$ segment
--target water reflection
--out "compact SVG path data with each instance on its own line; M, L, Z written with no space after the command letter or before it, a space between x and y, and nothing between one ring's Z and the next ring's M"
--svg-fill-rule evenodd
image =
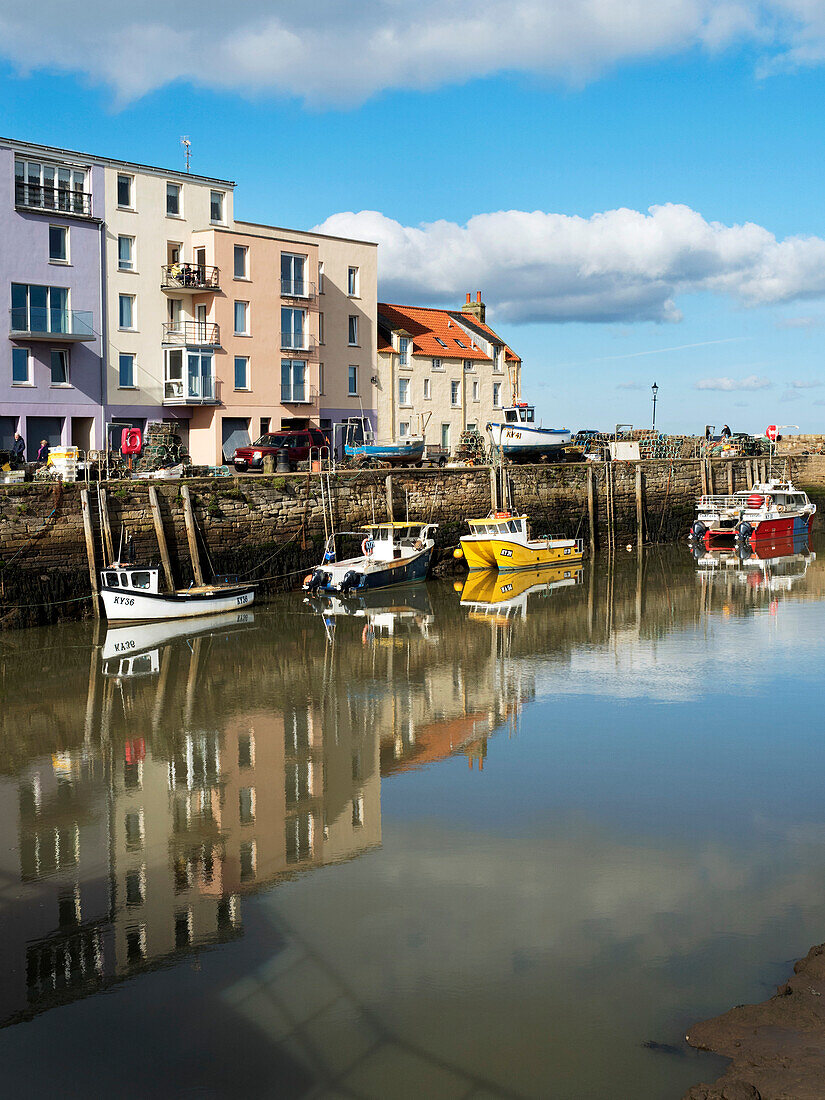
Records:
M56 1043L62 1014L45 1011L120 984L135 1000L92 998L89 1018L103 1030L128 1026L130 1002L150 1014L149 971L169 971L164 993L184 1015L195 1006L225 1039L241 1021L260 1044L260 1067L281 1051L276 1077L297 1097L326 1086L369 1096L393 1094L402 1078L412 1093L552 1095L621 1095L672 1095L709 1072L650 1054L643 1039L676 1040L690 1018L728 1007L738 993L707 1009L683 959L737 984L730 952L706 948L716 929L764 938L760 916L779 893L801 911L813 896L806 869L816 857L822 815L792 820L794 871L777 875L782 859L730 853L755 831L724 802L697 817L697 773L705 791L734 770L737 753L716 741L695 745L666 736L682 724L698 740L690 705L735 668L742 692L764 672L760 613L770 609L772 660L778 659L786 614L789 645L815 644L822 618L800 626L799 607L825 594L825 569L808 547L777 546L772 554L694 559L680 547L540 572L400 589L351 598L287 596L268 608L191 623L93 629L77 625L0 635L0 815L6 840L0 859L0 1024L40 1017L41 1032L7 1031L4 1058L47 1035ZM192 1083L193 1065L179 1043L180 1088ZM689 954L698 942L706 953L704 965ZM593 1065L592 1035L605 1065ZM624 1003L630 981L639 1001Z

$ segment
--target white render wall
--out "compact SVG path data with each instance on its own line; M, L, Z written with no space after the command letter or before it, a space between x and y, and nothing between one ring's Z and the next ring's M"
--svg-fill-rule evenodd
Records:
M231 187L219 181L113 163L105 166L106 265L108 338L106 358L107 400L110 406L153 406L159 416L163 393L162 325L168 320L168 296L161 288L161 269L167 262L167 241L182 243L181 258L184 263L193 261L192 231L210 227L211 190L224 191L224 226L233 226L233 196ZM119 330L119 297L121 293L136 295L136 331ZM135 269L131 272L118 270L118 238L121 234L135 238ZM119 387L119 356L121 352L135 354L135 388L126 389ZM119 208L117 204L117 178L120 173L133 176L133 210ZM181 218L166 215L166 182L182 184ZM181 295L181 319L193 319L193 295ZM209 304L208 320L212 314L211 296L196 299ZM206 263L213 267L214 263L207 247Z

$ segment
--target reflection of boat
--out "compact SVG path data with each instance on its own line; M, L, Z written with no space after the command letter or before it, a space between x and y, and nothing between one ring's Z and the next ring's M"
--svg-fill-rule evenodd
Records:
M221 615L212 615L198 619L197 624L189 623L185 620L176 619L170 623L143 623L139 625L108 627L101 654L103 661L103 672L110 675L114 672L121 676L125 672L107 667L106 662L112 661L116 664L126 658L133 657L147 649L156 649L177 638L192 638L198 635L214 633L225 634L236 627L248 626L256 620L252 612L225 612ZM142 672L158 670L146 668L145 662L140 662L134 668Z
M469 519L470 533L461 538L461 550L470 570L497 569L502 572L542 568L553 565L581 561L583 554L583 540L551 536L540 539L528 539L527 515L515 516L508 512L497 512L483 519Z
M252 605L256 587L252 584L231 583L204 585L162 594L159 590L159 568L139 568L132 565L114 563L101 572L101 594L108 621L138 621L165 620L196 617L230 611Z
M734 577L738 583L744 584L751 588L763 588L773 591L789 591L798 580L805 576L809 565L817 556L808 549L807 536L804 532L778 539L757 542L755 548L743 542L735 548L704 550L698 545L694 547L693 553L700 573L704 575Z
M340 532L329 537L326 545L323 562L306 578L303 588L311 593L322 592L339 592L344 595L369 589L376 589L426 579L434 546L433 534L438 525L404 522L390 522L378 524L366 525L363 529L366 535L361 544L362 554L337 561L336 540L353 532Z
M346 598L334 593L324 593L306 597L304 601L321 616L328 627L334 626L336 618L356 618L364 622L364 642L378 635L391 636L401 633L417 630L426 637L434 618L427 588L421 585L393 587L392 593L380 590L363 592Z
M526 570L503 576L493 570L472 573L467 576L461 594L461 606L483 614L502 614L506 616L515 613L525 617L527 613L528 597L539 594L546 596L556 589L579 585L583 579L583 565L571 563L537 570Z
M560 456L562 447L570 442L573 433L568 429L545 428L535 424L535 408L524 402L515 402L512 406L504 409L504 423L496 422L486 425L494 446L500 449L505 458L524 461L537 461L544 457Z

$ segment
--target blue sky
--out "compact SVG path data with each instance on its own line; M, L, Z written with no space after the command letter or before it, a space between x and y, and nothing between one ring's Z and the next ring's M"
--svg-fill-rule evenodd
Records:
M232 13L208 0L183 0L174 11L154 0L130 6L129 17L96 0L80 22L49 0L36 0L23 11L0 15L0 134L162 165L182 166L181 134L192 138L194 171L236 179L236 216L380 239L380 295L386 300L458 306L467 290L482 289L492 322L524 358L524 395L536 401L545 422L574 427L649 422L651 383L660 385L656 426L673 431L700 430L707 421L755 431L772 422L799 424L804 432L825 429L825 208L822 201L824 131L817 110L825 91L825 4L815 0L593 0L581 5L523 0L421 0L409 26L392 0L370 0L357 14L332 0L313 0L297 13L255 0Z

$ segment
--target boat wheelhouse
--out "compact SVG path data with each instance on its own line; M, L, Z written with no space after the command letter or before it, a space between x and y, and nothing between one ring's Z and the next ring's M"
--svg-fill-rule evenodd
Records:
M504 457L518 461L539 461L553 457L561 457L563 447L571 442L572 436L571 430L564 428L546 428L535 423L535 407L524 402L517 402L503 410L504 421L488 423L486 429L490 435L494 446L499 449Z
M108 621L144 621L185 618L231 611L250 606L254 602L255 584L241 584L231 581L182 589L167 593L161 592L159 586L159 569L155 567L142 568L132 564L114 563L100 573L100 592Z
M545 567L567 562L581 561L583 554L583 540L553 535L531 540L528 533L528 516L514 515L509 512L497 512L481 519L467 519L471 533L460 538L461 548L455 555L464 557L470 570L493 569L502 572Z
M311 593L326 592L355 593L365 589L383 588L392 585L424 580L427 575L434 547L434 534L438 524L397 521L365 525L360 532L338 532L328 536L323 561L304 581L304 590ZM338 560L338 546L346 536L361 538L361 554Z

